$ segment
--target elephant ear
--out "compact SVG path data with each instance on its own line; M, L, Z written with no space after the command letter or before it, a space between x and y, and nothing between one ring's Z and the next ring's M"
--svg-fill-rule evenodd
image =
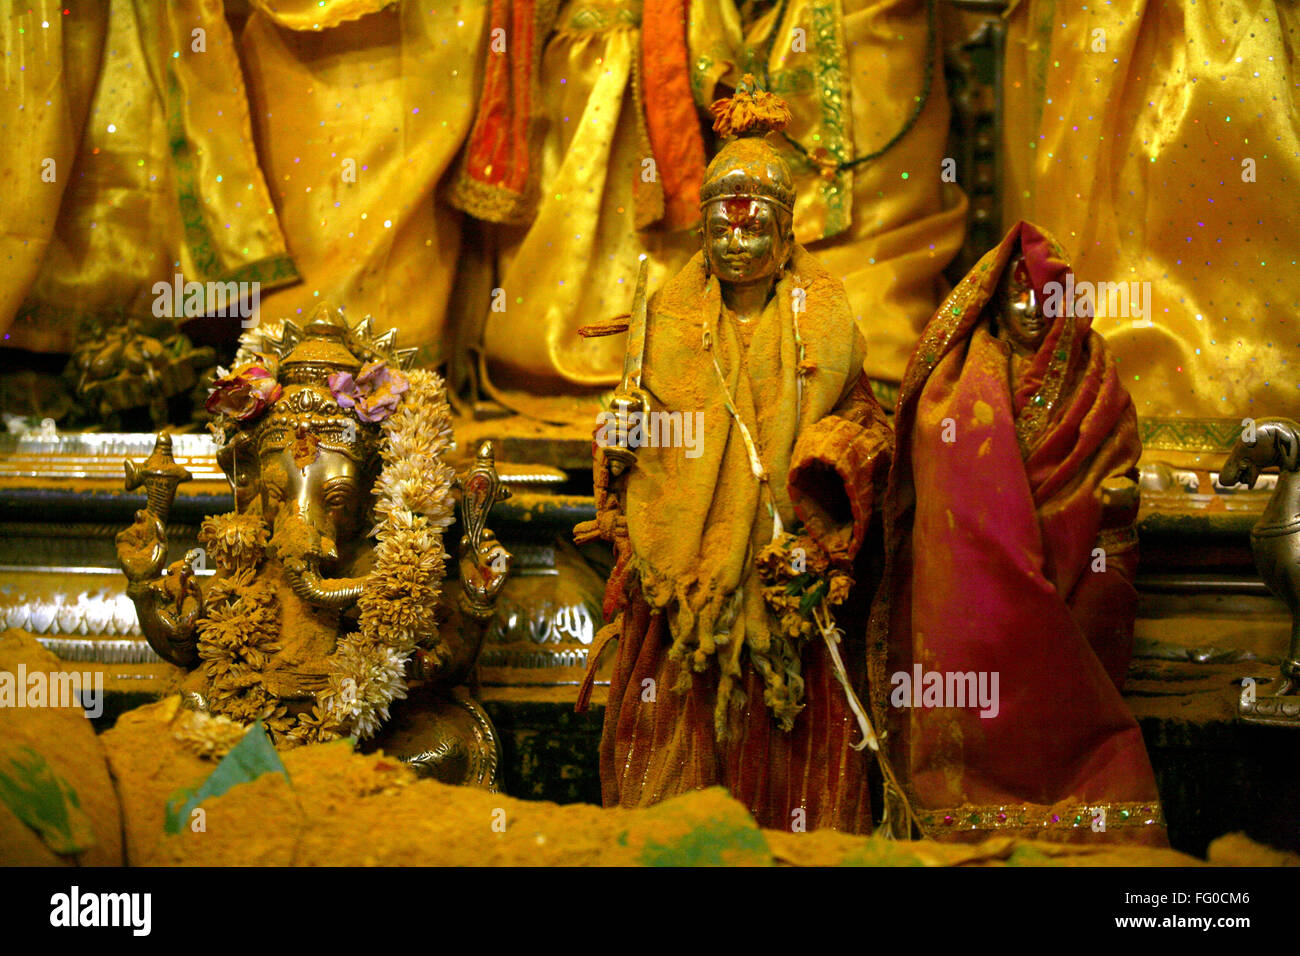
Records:
M1300 469L1300 437L1298 437L1295 429L1289 426L1279 424L1275 432L1275 448L1277 452L1278 463L1282 471L1295 471Z

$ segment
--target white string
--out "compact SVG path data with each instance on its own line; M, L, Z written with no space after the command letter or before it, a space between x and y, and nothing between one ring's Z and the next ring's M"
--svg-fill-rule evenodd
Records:
M851 710L857 719L859 727L863 734L863 742L850 746L857 752L869 747L872 751L879 752L879 741L861 704L849 681L847 673L838 650L838 644L843 635L828 612L823 620L822 608L820 604L814 608L814 618L821 632L831 656L835 675L844 690Z
M796 379L797 401L797 412L801 415L803 407L802 403L803 367L806 349L801 336L798 317L800 309L794 309L792 302L793 324L793 329L797 353Z
M761 486L767 486L769 479L760 457L755 443L749 430L741 418L736 408L715 352L711 348L713 340L706 325L703 330L702 345L709 353L717 376L726 400L725 405L739 429L748 454L751 471ZM778 509L772 503L769 487L769 496L768 507L773 519L773 541L785 531Z

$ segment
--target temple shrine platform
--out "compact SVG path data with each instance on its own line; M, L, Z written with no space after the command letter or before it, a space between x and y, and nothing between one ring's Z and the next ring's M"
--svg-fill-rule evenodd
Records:
M1144 457L1138 530L1141 550L1138 621L1125 696L1139 722L1155 769L1173 848L1203 857L1212 839L1237 830L1274 847L1300 851L1294 808L1300 800L1300 770L1289 757L1300 729L1244 723L1236 712L1244 678L1254 679L1260 698L1275 688L1291 622L1286 606L1268 591L1254 569L1247 536L1268 497L1268 475L1256 491L1217 488L1213 468L1167 464L1158 449ZM480 659L478 695L501 735L503 788L509 796L566 803L599 803L598 749L610 661L604 661L587 713L573 710L600 618L601 587L611 556L598 548L577 549L569 543L573 526L595 514L590 491L590 440L580 430L503 418L458 423L461 450L493 438L503 477L515 493L493 512L492 527L516 556L516 573L504 592ZM168 694L181 672L158 658L141 637L114 552L114 537L143 505L143 495L122 490L121 459L144 459L153 441L149 434L0 439L0 625L27 630L63 659L105 676L106 706L96 728L107 728L123 712ZM174 561L193 548L202 517L227 511L234 505L205 436L178 436L177 457L196 477L180 489L168 528Z

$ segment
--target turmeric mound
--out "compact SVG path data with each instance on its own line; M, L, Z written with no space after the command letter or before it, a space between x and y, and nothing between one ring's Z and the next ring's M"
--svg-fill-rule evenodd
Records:
M976 845L892 841L826 831L795 833L761 830L745 808L720 787L696 791L647 809L626 810L519 800L483 790L418 779L406 765L383 753L360 755L345 741L310 745L281 753L285 773L270 772L205 800L177 834L166 833L166 805L178 792L199 788L239 736L228 722L184 710L176 696L128 712L97 740L79 709L0 709L0 764L26 746L75 792L84 817L68 828L76 852L58 853L39 829L0 802L0 863L122 863L124 858L119 831L125 834L125 861L133 865L432 865L625 866L629 865L1128 866L1198 865L1203 862L1172 850L1110 845L1064 844L997 836ZM1296 865L1300 859L1232 834L1211 846L1212 865ZM63 666L25 634L0 634L0 669Z
M110 866L123 864L119 803L110 778L104 750L82 708L49 706L53 697L45 695L41 706L21 706L10 700L0 707L0 865L60 865ZM50 677L82 670L84 666L59 660L25 632L9 628L0 635L0 668L18 695L39 681L48 689L56 686ZM25 687L16 686L18 674L25 674Z

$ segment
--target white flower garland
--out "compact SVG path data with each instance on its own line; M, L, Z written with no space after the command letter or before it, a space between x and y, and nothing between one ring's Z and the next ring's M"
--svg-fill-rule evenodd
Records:
M375 567L367 577L358 604L361 610L359 630L341 638L332 660L328 690L322 693L321 704L358 738L371 737L388 717L391 702L406 697L405 672L407 662L418 645L438 656L436 607L445 573L447 556L442 534L453 522L452 486L455 472L444 460L452 441L452 420L443 379L433 371L417 370L405 373L411 384L396 411L380 425L385 438L380 452L384 465L375 486L375 513L382 518L376 530Z

